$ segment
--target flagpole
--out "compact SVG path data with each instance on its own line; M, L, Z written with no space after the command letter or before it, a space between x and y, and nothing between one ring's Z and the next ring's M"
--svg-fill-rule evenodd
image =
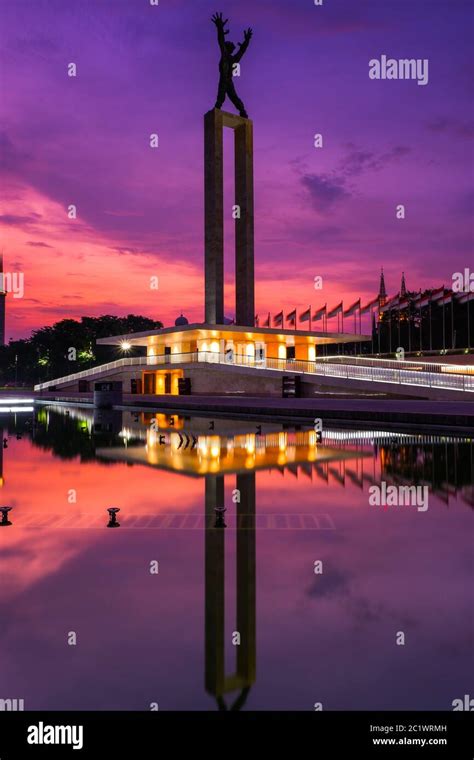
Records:
M400 299L398 299L398 307L397 311L398 323L398 342L400 348L401 338L401 323L400 316L401 312L400 307Z
M451 349L455 349L454 342L454 295L452 292L451 297Z
M312 322L311 324L312 314L312 307L310 304L309 311L309 330L311 333Z
M371 307L370 311L370 315L371 335L371 342L372 356L374 353L374 324L373 311Z
M390 305L389 312L389 352L391 355L392 351L392 308Z
M378 353L380 356L381 350L381 330L380 309L380 299L378 300L377 319L377 326L378 348Z
M470 350L470 305L469 307L470 301L470 293L468 293L467 299L467 306L468 326L468 350Z
M432 350L432 293L430 290L429 301L429 337L430 353Z
M343 336L344 332L344 310L343 301L341 301L341 333ZM342 353L344 356L345 352L345 345L343 341L342 346Z
M420 350L421 354L423 352L422 341L422 308L421 293L421 289L420 291Z
M444 284L443 287L443 299L441 303L443 304L443 351L446 351L446 316L444 310Z

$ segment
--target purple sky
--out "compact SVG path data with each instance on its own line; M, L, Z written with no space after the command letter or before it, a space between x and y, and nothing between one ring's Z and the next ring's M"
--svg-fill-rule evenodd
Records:
M402 269L410 289L451 283L452 273L472 264L472 50L473 11L470 2L414 0L325 0L321 8L309 0L239 0L218 4L204 0L161 0L156 8L146 0L0 0L2 203L0 215L6 270L25 272L25 297L8 299L7 336L26 336L31 329L70 315L137 312L171 323L182 308L191 321L203 319L203 114L215 104L219 53L210 16L218 9L230 18L230 39L241 42L244 28L251 25L255 33L235 84L254 123L255 159L257 313L334 303L375 296L380 266L384 264L389 294L398 290ZM395 58L428 58L430 82L369 80L369 60L384 55ZM228 259L232 256L230 158L226 192ZM149 134L159 133L159 149L149 148ZM324 148L313 148L314 133L323 133ZM77 205L78 220L68 220L67 205ZM406 205L406 219L396 220L396 204ZM230 264L227 313L233 314ZM149 277L159 276L159 291L149 291ZM69 62L77 63L77 78L66 76ZM323 276L323 291L313 290L316 275Z

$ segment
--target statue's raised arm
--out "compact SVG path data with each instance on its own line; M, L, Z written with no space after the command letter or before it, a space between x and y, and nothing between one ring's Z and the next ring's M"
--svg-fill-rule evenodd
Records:
M225 30L225 26L228 22L229 19L223 20L223 13L215 13L212 17L212 22L216 25L217 29L218 38L218 42L221 49L221 52L225 52L225 36L229 34L229 30Z
M253 32L252 28L248 28L244 33L244 42L239 44L239 49L238 53L234 57L234 61L239 62L245 53L249 45Z

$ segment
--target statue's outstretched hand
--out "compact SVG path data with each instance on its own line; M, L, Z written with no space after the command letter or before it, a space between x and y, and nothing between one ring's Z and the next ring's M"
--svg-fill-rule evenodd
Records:
M244 39L246 42L250 41L251 38L253 34L253 32L252 28L248 28L248 29L244 31Z
M214 24L218 27L224 28L227 23L228 23L228 19L224 20L223 21L223 16L222 12L218 13L216 12L212 17L211 21L212 20Z

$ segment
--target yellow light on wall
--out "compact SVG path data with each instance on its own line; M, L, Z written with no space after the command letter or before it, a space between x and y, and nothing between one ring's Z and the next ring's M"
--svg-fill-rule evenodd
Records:
M255 434L248 434L246 437L246 442L245 447L247 454L251 454L255 453Z
M255 347L253 343L247 343L245 349L247 358L254 358L255 356Z
M212 341L210 345L210 351L213 352L218 353L219 351L219 345L218 341Z
M220 455L220 441L219 437L214 437L211 439L210 454L212 458L218 458Z
M281 343L279 343L278 346L278 358L281 359L285 359L286 357L286 345Z
M308 347L308 361L315 361L316 359L316 346L312 344L311 343Z
M151 429L147 430L147 446L153 447L156 446L157 442L157 435L156 431L155 431Z
M179 381L178 383L179 378L178 374L174 373L172 376L171 381L171 391L172 395L179 395Z
M199 436L198 441L198 451L201 456L206 457L208 456L208 450L209 452L207 438L202 436Z
M280 452L286 452L287 446L287 433L281 431L278 435L278 447Z

